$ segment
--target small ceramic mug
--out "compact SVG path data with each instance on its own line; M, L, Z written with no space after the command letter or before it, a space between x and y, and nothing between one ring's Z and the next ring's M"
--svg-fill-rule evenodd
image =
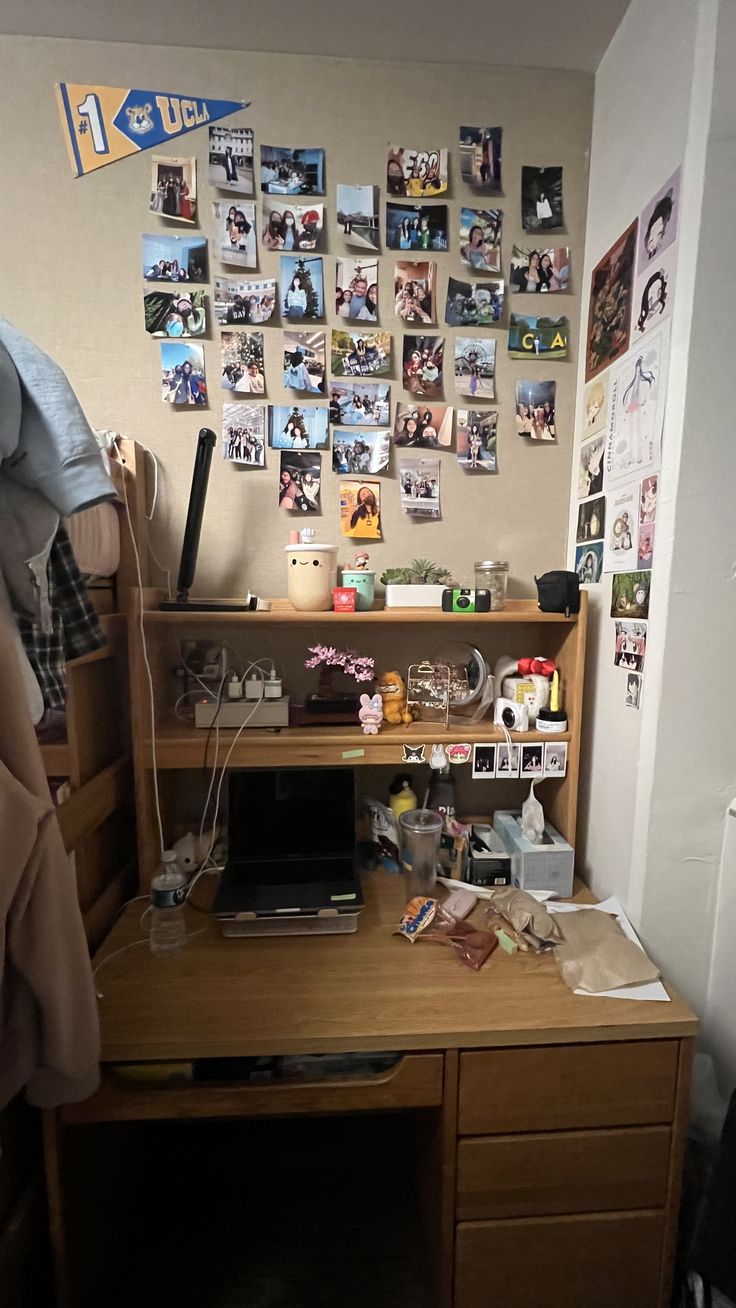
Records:
M371 570L342 569L342 585L346 587L353 587L356 591L356 604L359 611L369 610L373 607L375 588L375 572Z
M289 544L285 549L287 556L287 570L288 598L295 609L301 611L327 611L332 609L332 590L336 582L337 564L337 546L325 544Z

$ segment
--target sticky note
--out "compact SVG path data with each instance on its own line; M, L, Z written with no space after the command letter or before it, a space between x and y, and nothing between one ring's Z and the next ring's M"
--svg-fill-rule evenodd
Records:
M342 751L341 756L344 759L357 758L365 756L365 750L361 748Z

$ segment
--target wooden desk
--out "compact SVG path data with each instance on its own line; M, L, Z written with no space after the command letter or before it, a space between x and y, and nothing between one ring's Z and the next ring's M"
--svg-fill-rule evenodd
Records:
M676 993L668 1004L596 999L573 995L563 983L553 957L495 952L478 975L462 967L449 949L427 942L413 945L391 934L403 906L399 879L376 873L365 879L366 904L356 936L226 941L215 924L190 911L190 930L205 928L173 959L154 959L145 944L133 945L99 971L104 1081L96 1096L47 1119L47 1157L57 1251L63 1256L62 1198L57 1147L64 1126L150 1118L236 1117L390 1109L428 1109L427 1186L439 1262L438 1308L486 1308L490 1303L491 1270L520 1268L519 1276L504 1276L504 1308L665 1308L669 1296L688 1099L688 1074L697 1021ZM116 1064L269 1054L380 1050L407 1051L397 1067L377 1078L298 1085L131 1085L116 1078ZM137 904L117 924L98 958L141 939ZM537 1266L539 1282L521 1273Z

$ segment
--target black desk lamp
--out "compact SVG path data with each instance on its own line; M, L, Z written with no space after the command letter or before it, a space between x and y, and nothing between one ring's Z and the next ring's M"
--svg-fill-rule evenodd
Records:
M194 580L213 449L216 444L216 435L211 429L203 428L199 433L178 576L176 599L161 601L160 610L185 613L204 612L243 612L256 610L260 605L257 597L248 593L246 601L233 601L221 599L190 599L189 592Z

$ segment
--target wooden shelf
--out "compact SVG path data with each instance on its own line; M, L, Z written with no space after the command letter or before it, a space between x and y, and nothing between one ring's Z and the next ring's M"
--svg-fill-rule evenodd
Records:
M271 611L219 613L215 612L183 613L147 609L144 615L146 624L215 626L240 624L275 625L311 625L356 623L363 625L450 624L460 632L463 628L473 625L494 625L528 623L575 625L579 615L566 616L559 613L542 613L534 600L509 600L504 611L481 614L451 614L436 608L375 608L370 611L344 614L332 612L301 612L294 609L286 599L271 599Z
M488 721L474 726L444 728L430 723L415 723L407 727L383 727L377 736L367 736L356 726L316 726L284 728L280 730L243 729L230 758L230 766L328 766L398 764L402 762L404 744L415 746L424 742L428 761L430 745L503 741L504 734ZM208 731L168 719L156 731L156 759L159 769L181 769L202 767ZM509 733L515 743L572 740L569 732L551 735L534 731ZM236 729L220 730L219 760L223 760L236 734ZM211 733L208 757L210 764L214 761L214 744ZM149 738L146 752L149 769L152 764L151 742Z

